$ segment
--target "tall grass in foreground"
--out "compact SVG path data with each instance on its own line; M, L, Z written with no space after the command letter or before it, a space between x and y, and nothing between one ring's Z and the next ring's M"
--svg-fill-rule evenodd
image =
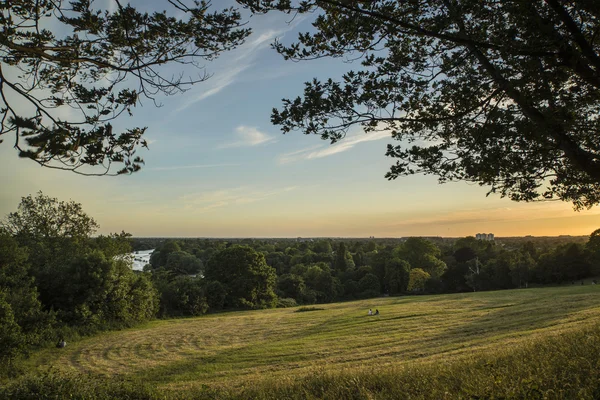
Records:
M514 347L475 354L468 358L447 363L416 364L379 371L349 370L333 373L318 369L309 377L261 381L257 386L238 389L221 390L205 387L188 391L162 392L141 381L103 378L87 375L56 373L25 377L0 389L0 398L23 399L54 399L67 397L77 399L247 399L461 399L600 399L600 324L531 340Z

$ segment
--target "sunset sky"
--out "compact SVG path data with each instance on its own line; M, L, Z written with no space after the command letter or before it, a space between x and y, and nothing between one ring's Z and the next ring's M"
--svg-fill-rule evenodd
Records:
M335 59L301 63L286 62L268 46L277 37L288 44L301 31L309 30L309 19L296 19L289 23L290 16L274 14L252 17L250 25L255 32L242 47L205 65L212 78L183 94L161 99L163 106L156 109L149 100L134 110L134 116L119 119L115 127L148 126L149 151L140 152L147 164L143 170L130 176L110 177L88 177L42 168L27 160L19 159L7 136L0 147L0 216L16 210L21 197L41 191L50 196L82 203L84 210L101 224L100 234L125 230L136 236L212 237L295 237L328 236L359 237L438 236L457 237L492 231L496 236L587 235L600 226L600 207L576 213L570 204L560 202L516 203L495 195L486 196L487 188L461 182L441 185L432 176L416 176L389 181L383 177L394 160L384 157L386 144L393 142L386 133L365 134L357 130L336 145L297 132L283 136L269 121L271 109L280 106L282 98L293 98L302 92L304 82L313 78L339 77L346 70L359 67ZM149 2L133 1L134 6ZM217 6L226 5L221 1L214 1ZM154 0L153 4L167 4Z

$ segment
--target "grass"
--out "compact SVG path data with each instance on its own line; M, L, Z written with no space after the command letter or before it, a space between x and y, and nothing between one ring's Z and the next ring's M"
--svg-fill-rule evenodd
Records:
M71 377L100 376L115 380L128 380L142 382L169 396L211 394L207 397L275 398L400 398L399 393L414 393L413 398L443 398L441 390L456 394L463 390L466 398L476 396L468 391L470 386L482 398L509 397L506 393L517 393L513 386L537 390L545 373L550 382L563 382L554 375L570 370L579 371L595 359L586 360L600 347L600 335L596 335L600 313L600 286L575 286L431 296L395 297L322 305L320 312L297 312L293 309L285 309L224 313L189 319L156 321L139 328L107 333L72 343L63 349L48 349L34 354L26 363L33 376L52 370ZM366 316L368 308L379 308L380 316ZM513 382L498 394L493 390L503 382ZM563 388L547 388L559 398ZM585 347L579 348L575 337L581 337ZM573 356L579 363L569 362ZM519 379L510 381L511 374Z

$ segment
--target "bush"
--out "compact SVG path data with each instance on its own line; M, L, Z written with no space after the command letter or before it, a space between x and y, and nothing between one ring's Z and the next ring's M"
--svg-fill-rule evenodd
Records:
M298 312L304 312L317 311L324 310L324 308L312 307L301 307L295 311Z
M135 381L129 381L117 378L104 378L73 374L61 374L50 371L42 375L26 377L4 387L0 387L0 398L19 400L24 399L35 399L42 400L70 398L74 399L97 400L127 399L132 400L144 400L164 398L164 395L160 395L150 385Z
M293 307L297 306L297 303L295 299L291 298L278 298L277 305L276 307L279 308L286 308Z

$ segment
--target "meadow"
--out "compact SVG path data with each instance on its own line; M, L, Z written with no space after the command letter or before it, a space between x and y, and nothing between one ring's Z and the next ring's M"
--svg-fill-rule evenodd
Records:
M49 373L74 379L107 378L107 382L137 382L149 391L147 397L256 398L505 398L568 398L575 393L578 398L593 398L599 394L600 348L600 287L589 285L426 296L389 297L316 306L315 310L303 312L296 308L221 313L194 318L155 321L138 328L102 334L71 343L65 349L48 349L35 353L26 363L30 378ZM366 316L369 308L380 310L379 316ZM570 390L563 381L572 382Z

